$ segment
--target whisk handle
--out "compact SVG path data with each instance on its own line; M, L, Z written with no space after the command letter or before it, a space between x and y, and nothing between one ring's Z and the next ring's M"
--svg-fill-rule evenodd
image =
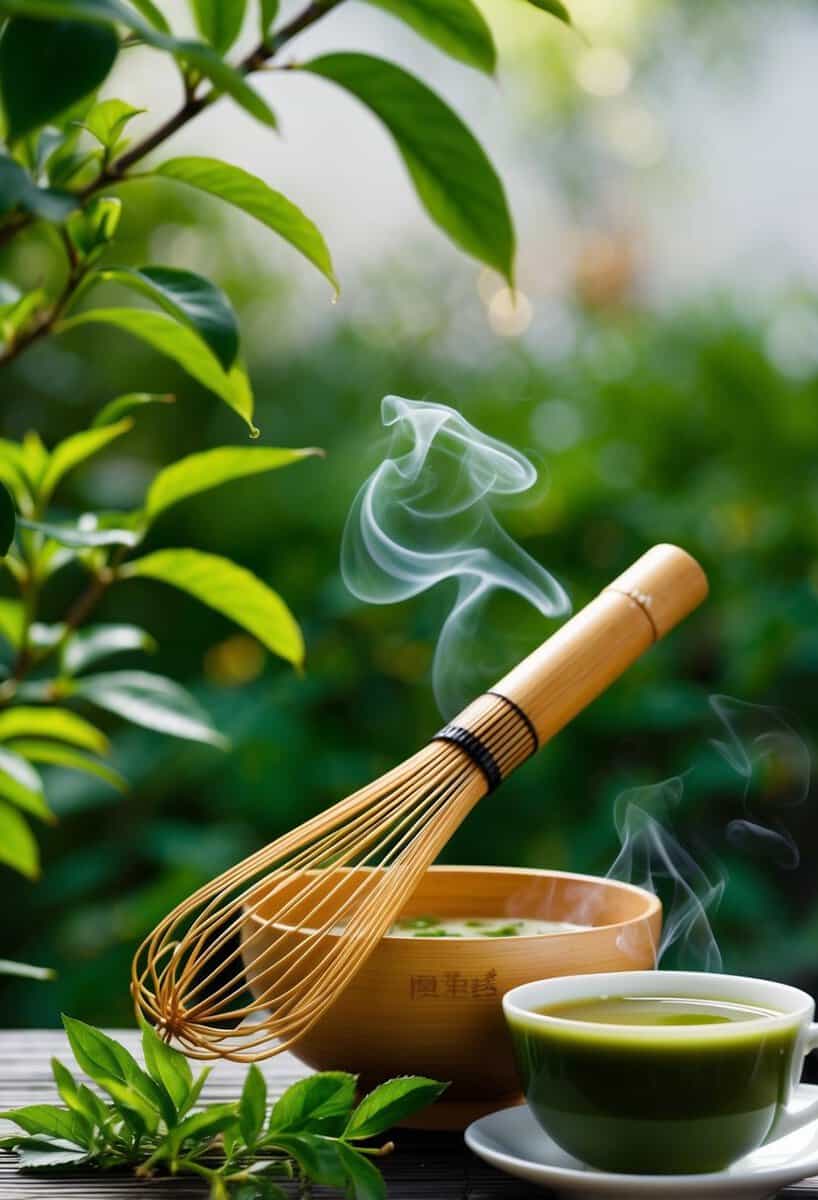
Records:
M672 629L704 600L709 590L706 575L695 559L675 545L655 545L483 696L472 703L438 736L461 745L483 771L491 788L558 731L616 680L643 652Z

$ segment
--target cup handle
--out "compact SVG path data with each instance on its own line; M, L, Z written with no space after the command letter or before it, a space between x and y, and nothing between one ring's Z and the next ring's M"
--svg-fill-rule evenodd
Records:
M818 1119L818 1096L806 1103L791 1099L789 1103L781 1108L766 1139L765 1143L786 1135ZM818 1047L818 1023L814 1023L808 1026L805 1040L804 1057Z

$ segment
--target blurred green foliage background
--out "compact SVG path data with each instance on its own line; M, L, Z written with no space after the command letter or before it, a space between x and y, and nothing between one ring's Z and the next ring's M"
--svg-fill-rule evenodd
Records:
M0 983L0 1019L4 1024L53 1025L61 1009L96 1024L130 1024L127 972L135 944L171 904L235 860L377 775L428 739L439 723L429 684L430 655L451 595L445 589L393 608L367 608L346 594L337 571L340 536L349 502L385 448L377 410L386 392L452 404L481 429L529 453L542 469L542 484L497 515L508 530L567 587L577 608L654 541L678 541L700 558L712 580L709 603L472 815L446 851L447 860L605 872L619 850L612 809L621 790L693 769L674 823L683 842L727 871L728 885L714 924L729 970L769 974L818 987L818 814L811 799L786 818L803 854L800 869L787 871L727 843L725 826L742 812L738 782L705 765L707 740L718 733L707 697L718 692L778 708L812 746L818 729L818 537L817 300L801 281L749 298L737 284L657 304L630 233L587 212L608 178L624 169L594 144L595 98L578 94L562 30L540 47L547 80L533 80L531 45L518 51L531 129L548 106L549 142L573 139L573 152L528 167L548 171L580 238L546 330L498 297L499 286L464 259L436 258L412 237L370 259L339 307L317 319L298 290L291 261L270 261L213 213L157 185L141 185L121 242L131 263L149 261L159 239L191 267L205 268L227 290L240 312L265 445L322 445L328 457L213 492L170 511L151 535L150 547L194 544L244 563L282 592L303 625L309 650L305 676L294 675L216 615L178 593L133 581L110 597L100 618L138 622L156 635L160 669L187 682L233 741L229 755L141 731L115 732L114 762L133 784L124 799L103 784L55 770L48 787L60 824L43 834L44 878L32 885L3 870L3 955L57 967L55 984ZM177 405L146 410L133 433L73 477L63 495L67 508L133 504L156 468L180 455L244 438L239 425L216 400L125 336L81 333L34 348L5 378L0 434L14 436L36 427L49 445L86 422L111 395L134 389L176 392ZM670 5L633 4L634 21L610 34L651 82L662 74L650 49L667 44ZM704 60L731 41L736 5L713 5L710 22L671 20ZM524 650L548 634L538 617L515 614ZM745 26L740 73L750 88L758 41ZM57 615L78 581L67 571L55 581L51 602ZM38 272L35 242L25 249L31 274ZM521 285L526 290L526 241L522 242Z

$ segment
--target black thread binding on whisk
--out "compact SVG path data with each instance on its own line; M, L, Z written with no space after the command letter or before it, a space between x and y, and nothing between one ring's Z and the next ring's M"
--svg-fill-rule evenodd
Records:
M485 694L493 696L502 701L510 707L523 724L530 736L533 744L531 753L534 754L539 748L539 737L533 724L527 715L513 700L499 692L489 690Z
M489 792L493 791L502 781L502 774L497 763L488 747L472 732L464 727L453 724L449 724L439 731L433 740L441 740L449 742L463 749L485 776L489 786Z

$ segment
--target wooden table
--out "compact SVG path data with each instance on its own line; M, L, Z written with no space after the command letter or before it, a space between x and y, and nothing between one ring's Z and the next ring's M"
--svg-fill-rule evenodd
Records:
M499 1173L470 1154L457 1134L426 1134L400 1130L396 1132L397 1149L394 1155L381 1163L387 1180L390 1200L535 1200L547 1200L547 1193ZM0 1155L0 1200L139 1200L200 1200L208 1194L200 1180L181 1178L142 1183L126 1174L98 1174L88 1173L41 1177L20 1175L11 1156ZM73 1060L62 1031L0 1031L0 1110L38 1102L59 1102L50 1069L50 1058L55 1055L73 1068ZM217 1102L237 1099L244 1068L228 1063L217 1063L204 1091L204 1099ZM271 1097L279 1094L306 1071L295 1059L286 1054L262 1064ZM779 1195L796 1200L818 1200L818 1177L785 1190ZM133 1031L113 1031L113 1036L137 1053L138 1037ZM339 1194L320 1188L314 1190L315 1200L329 1200ZM0 1121L0 1133L12 1132L15 1127Z

